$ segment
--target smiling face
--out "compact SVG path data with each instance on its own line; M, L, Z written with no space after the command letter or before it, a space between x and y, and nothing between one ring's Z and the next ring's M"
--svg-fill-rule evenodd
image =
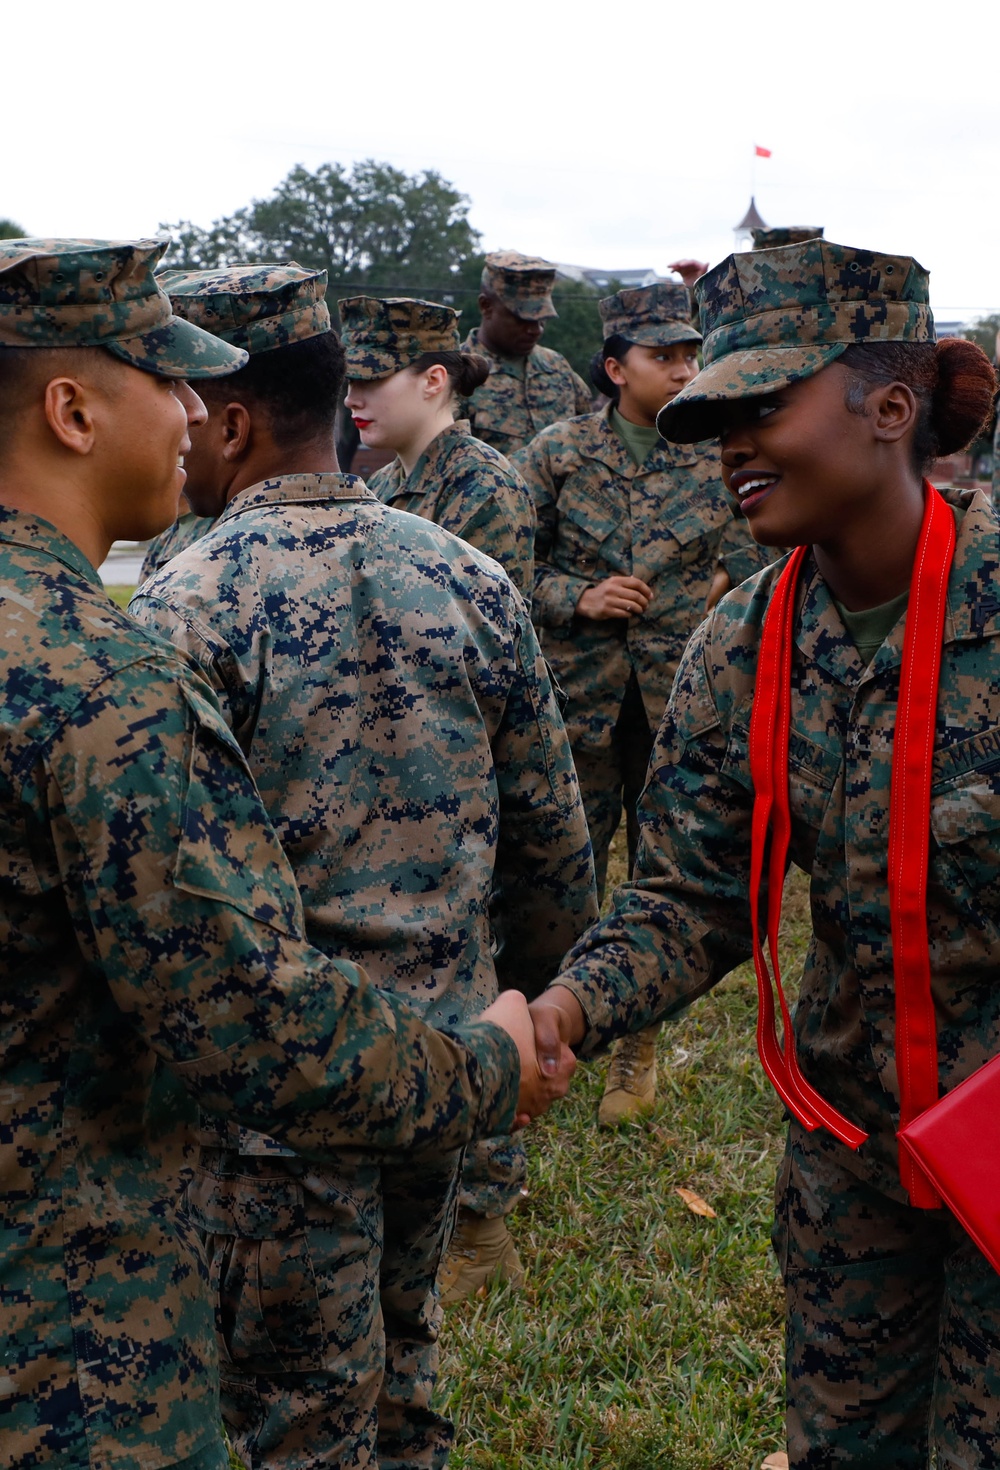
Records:
M734 401L723 408L721 433L723 480L740 504L755 540L765 545L833 544L868 525L874 535L885 535L888 486L876 411L851 412L844 401L850 374L836 362L819 372L768 395Z
M107 435L99 441L103 478L103 518L112 539L147 539L165 529L175 518L187 475L182 461L191 448L190 430L206 421L205 405L186 381L156 376L122 362L107 381L104 395Z
M618 410L628 421L647 427L655 426L657 412L689 383L698 372L697 341L687 341L664 345L633 344L622 358L605 358L605 372L619 388Z

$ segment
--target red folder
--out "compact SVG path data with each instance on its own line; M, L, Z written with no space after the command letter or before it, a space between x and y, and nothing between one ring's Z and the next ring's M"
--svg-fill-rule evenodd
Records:
M1000 1055L982 1067L898 1132L898 1141L933 1184L939 1195L998 1273L1000 1269Z

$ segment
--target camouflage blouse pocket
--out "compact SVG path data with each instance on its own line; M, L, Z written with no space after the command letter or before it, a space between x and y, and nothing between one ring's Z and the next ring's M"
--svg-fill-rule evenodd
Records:
M748 703L745 707L740 707L731 721L722 769L722 774L752 792L753 788L749 764L749 719L750 711Z
M512 393L495 392L491 391L478 395L473 401L472 410L473 414L472 427L473 434L508 456L530 439L532 432L526 410L518 400L517 389Z
M1000 731L976 736L958 746L935 754L935 782L931 794L932 882L935 875L957 904L965 904L994 923L1000 922ZM947 772L966 761L974 763L960 775L947 779Z
M827 747L793 725L789 732L789 792L792 823L816 835L822 826L843 768L843 757L840 749Z
M732 519L732 511L722 499L711 495L702 486L699 497L683 508L665 515L663 519L663 530L667 531L680 546L680 562L684 567L701 561L714 563L722 536Z
M559 497L556 535L548 560L561 572L587 578L631 574L631 530L626 504L617 505L610 497L603 495L575 496L568 486Z
M789 733L789 792L793 831L793 858L799 865L808 866L838 781L842 763L839 753L819 745L807 735L793 726ZM749 738L750 704L749 700L738 711L731 726L723 773L752 792L753 788L749 763Z

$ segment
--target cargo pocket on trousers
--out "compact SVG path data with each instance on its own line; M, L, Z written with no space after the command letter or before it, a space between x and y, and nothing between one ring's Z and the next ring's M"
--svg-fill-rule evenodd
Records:
M787 1216L788 1208L788 1188L791 1170L791 1158L788 1143L779 1168L774 1189L774 1213L771 1234L771 1244L781 1278L784 1283L787 1269L789 1236Z
M225 1177L199 1171L188 1190L188 1210L203 1238L214 1300L221 1361L250 1373L270 1374L286 1371L312 1371L323 1367L329 1352L300 1186L296 1180Z

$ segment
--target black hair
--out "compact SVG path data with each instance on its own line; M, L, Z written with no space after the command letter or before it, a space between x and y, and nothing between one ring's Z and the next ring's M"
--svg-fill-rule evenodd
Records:
M338 334L331 330L252 355L245 366L227 377L199 381L196 388L200 395L215 401L239 401L251 408L259 408L266 414L275 444L285 450L334 430L345 372L345 356Z
M411 365L410 370L419 374L432 366L440 365L446 369L454 394L465 399L489 377L489 362L481 355L465 351L452 350L424 353Z
M622 362L634 344L619 334L613 334L604 341L601 348L593 355L589 369L591 380L598 391L610 399L617 405L620 397L620 388L608 376L605 366L606 360L610 357Z
M946 338L937 343L877 342L851 344L837 360L851 373L845 394L845 404L850 412L864 414L866 396L878 387L899 381L909 387L917 399L918 415L913 444L913 465L922 473L934 459L962 450L974 439L991 414L997 390L997 375L989 359L978 345L962 338Z

